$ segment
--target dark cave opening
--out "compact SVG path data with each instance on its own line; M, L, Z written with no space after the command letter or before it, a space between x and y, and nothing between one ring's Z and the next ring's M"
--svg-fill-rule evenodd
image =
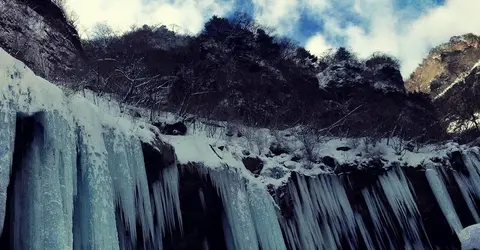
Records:
M180 200L183 224L183 234L178 229L172 234L166 236L164 242L164 249L177 250L205 250L204 244L208 244L208 249L227 249L225 241L225 235L223 230L222 217L224 213L223 203L216 189L208 176L204 177L195 170L190 170L188 166L181 171L180 178ZM208 204L204 208L204 204Z
M0 238L0 249L14 249L12 238L14 221L12 221L14 198L14 182L23 164L23 160L32 141L34 136L36 126L38 126L35 116L24 116L18 115L16 121L14 147L13 159L12 163L11 174L7 191L6 214L5 212L4 228Z

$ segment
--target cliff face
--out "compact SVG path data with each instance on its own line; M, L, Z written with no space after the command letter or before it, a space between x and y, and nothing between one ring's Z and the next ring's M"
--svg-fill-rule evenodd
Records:
M431 50L420 66L413 72L406 84L407 89L410 91L418 91L428 93L434 98L443 91L462 74L469 71L477 62L480 58L480 37L472 34L467 34L465 35L452 37L449 42L440 45Z
M35 73L49 80L57 80L62 77L68 75L75 65L82 53L82 47L77 33L74 27L69 24L61 9L48 0L33 1L13 0L0 0L0 45L4 49L31 68Z

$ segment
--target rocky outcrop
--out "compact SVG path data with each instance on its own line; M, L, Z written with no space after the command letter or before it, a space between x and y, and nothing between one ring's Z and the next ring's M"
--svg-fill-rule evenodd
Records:
M473 34L467 34L465 35L452 37L449 42L440 45L432 49L421 65L413 72L406 84L407 89L412 92L420 92L427 93L433 101L434 106L437 112L441 126L458 140L462 142L467 142L473 140L480 135L480 130L478 124L478 112L480 109L480 102L478 102L480 95L480 90L478 86L480 78L480 37Z
M76 63L80 60L82 53L82 48L80 40L75 28L70 25L62 10L49 0L30 1L16 0L0 0L0 46L6 50L12 55L23 62L37 74L48 80L57 81L68 75L76 67Z
M406 83L406 88L410 91L418 91L428 93L434 98L442 92L462 74L469 71L480 59L480 37L473 34L467 34L465 35L452 37L449 42L440 45L431 50L429 54L415 71L411 75L409 79Z

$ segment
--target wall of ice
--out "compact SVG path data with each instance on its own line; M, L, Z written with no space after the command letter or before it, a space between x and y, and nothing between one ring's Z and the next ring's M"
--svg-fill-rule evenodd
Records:
M3 225L8 225L10 249L139 249L138 242L151 249L161 249L163 238L168 231L181 225L178 194L178 172L175 165L162 169L161 178L149 186L146 175L141 142L151 143L155 136L149 125L124 117L113 117L78 94L67 95L59 88L36 76L20 62L0 50L0 145L0 233L4 231ZM32 135L20 146L15 139L27 137L26 133ZM29 131L23 131L19 123L29 123ZM11 222L5 224L6 212ZM7 200L11 201L7 208Z
M198 197L197 209L205 215L209 205L207 197L216 196L219 201L220 224L214 225L223 238L207 237L198 245L176 244L175 249L213 249L221 245L230 250L343 249L410 249L455 248L455 241L465 227L480 222L479 212L480 198L480 153L478 148L462 149L461 162L456 168L425 164L417 168L389 166L372 174L366 170L360 173L332 173L292 170L280 179L250 173L243 164L238 145L229 147L215 139L192 135L182 136L167 136L158 134L158 130L148 124L111 111L119 108L92 101L81 94L70 94L36 76L20 62L12 58L0 49L0 227L1 241L10 243L10 249L162 249L175 243L187 242L189 236L183 233L184 226L197 227L188 213L186 197L191 197L181 181L186 171L198 173L199 182L209 183L215 190L213 195L206 189L196 189L193 195ZM175 162L168 166L145 160L141 145L148 144L154 148L159 143L167 143L173 146L175 153ZM154 180L145 169L153 169L158 172ZM264 164L271 169L277 162L271 161Z

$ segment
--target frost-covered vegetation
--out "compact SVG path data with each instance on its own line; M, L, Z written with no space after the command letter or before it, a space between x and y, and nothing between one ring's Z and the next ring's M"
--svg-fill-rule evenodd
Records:
M406 93L397 60L385 54L375 54L365 60L359 59L345 48L339 48L318 58L291 40L277 36L244 14L238 14L229 19L212 16L200 34L188 36L176 34L163 26L141 26L121 34L104 25L99 25L93 37L82 42L88 59L79 69L73 82L75 89L90 89L97 93L113 95L117 100L130 105L171 112L185 118L193 115L213 120L237 122L248 126L281 129L298 126L303 126L326 136L358 137L367 136L381 138L394 136L421 141L442 138L443 134L427 96L415 93Z

